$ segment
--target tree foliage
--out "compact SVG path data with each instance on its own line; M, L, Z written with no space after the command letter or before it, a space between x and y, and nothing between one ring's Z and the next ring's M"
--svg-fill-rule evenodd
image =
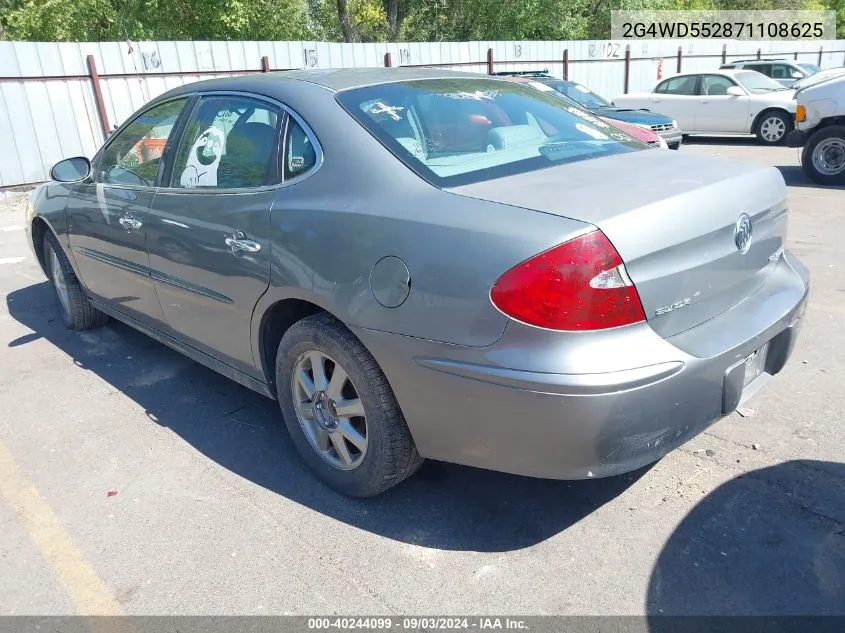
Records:
M845 38L845 0L509 0L505 2L498 0L0 0L0 37L7 39L54 41L85 41L133 39L160 40L271 40L308 39L355 42L380 41L416 41L602 39L609 37L610 10L617 9L828 9L837 12L838 35Z

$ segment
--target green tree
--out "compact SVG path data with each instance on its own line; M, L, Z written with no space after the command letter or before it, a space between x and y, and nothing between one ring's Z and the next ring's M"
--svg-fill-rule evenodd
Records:
M159 0L26 0L19 5L4 12L5 31L4 37L27 40L58 41L85 41L135 39L191 40L303 39L309 35L305 0Z

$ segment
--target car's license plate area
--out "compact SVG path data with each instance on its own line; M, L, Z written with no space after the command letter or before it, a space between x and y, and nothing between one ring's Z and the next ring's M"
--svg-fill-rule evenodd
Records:
M762 374L765 370L765 365L769 344L767 343L745 358L744 378L743 387L747 386Z

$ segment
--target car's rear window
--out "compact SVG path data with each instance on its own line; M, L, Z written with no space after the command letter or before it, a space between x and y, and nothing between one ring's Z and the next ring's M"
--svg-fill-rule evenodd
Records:
M425 179L441 187L456 186L544 168L560 164L644 149L648 147L598 118L551 95L517 83L481 78L435 79L389 83L342 91L337 98L346 110L401 160Z

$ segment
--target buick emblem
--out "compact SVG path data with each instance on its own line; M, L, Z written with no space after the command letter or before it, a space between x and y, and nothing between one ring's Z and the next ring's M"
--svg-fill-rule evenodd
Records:
M735 225L734 232L734 242L738 252L743 255L749 250L752 239L752 224L751 219L746 213L742 213L739 217Z

